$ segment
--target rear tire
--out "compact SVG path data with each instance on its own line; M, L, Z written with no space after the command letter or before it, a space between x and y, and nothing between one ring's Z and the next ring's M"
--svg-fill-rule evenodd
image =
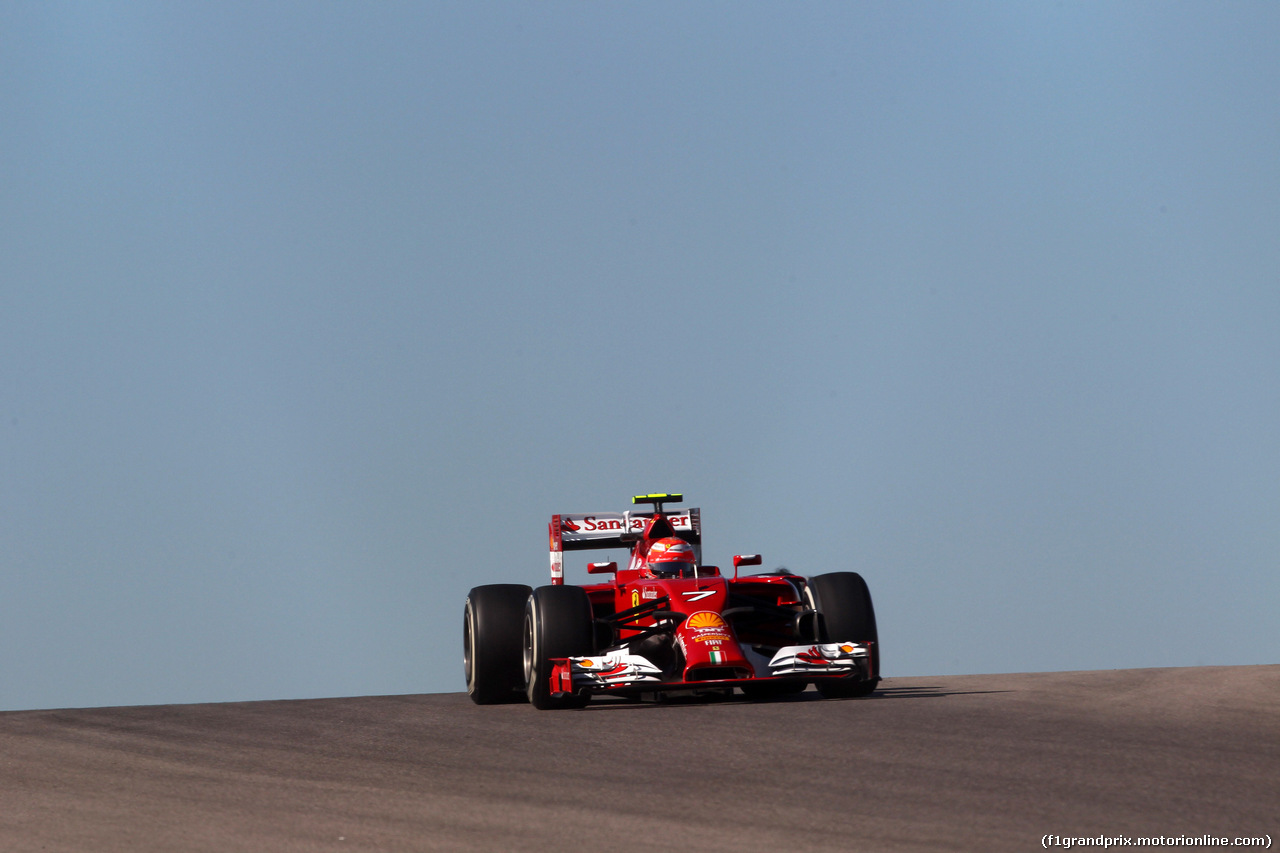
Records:
M577 694L551 695L550 682L554 659L594 654L594 622L589 598L583 589L573 586L544 586L536 589L528 597L524 613L523 650L523 669L527 699L538 709L580 708L587 704L590 696Z
M837 572L812 577L807 585L814 607L822 614L820 635L823 642L853 641L860 643L870 643L871 678L863 680L817 680L815 686L824 697L833 698L861 697L871 694L880 680L880 661L877 626L871 597L864 579L855 572Z
M514 584L494 584L475 587L468 593L464 609L464 669L469 697L477 704L492 704L523 701L524 678L522 660L522 626L525 606L531 591L531 587Z

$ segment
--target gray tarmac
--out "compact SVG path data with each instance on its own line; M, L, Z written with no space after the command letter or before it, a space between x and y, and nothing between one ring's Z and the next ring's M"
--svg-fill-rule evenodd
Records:
M580 711L539 712L525 705L479 707L454 694L0 713L0 851L302 851L553 850L807 851L1040 850L1043 837L1277 836L1280 825L1280 665L902 678L888 679L866 699L830 701L811 691L776 703L628 704L599 701Z

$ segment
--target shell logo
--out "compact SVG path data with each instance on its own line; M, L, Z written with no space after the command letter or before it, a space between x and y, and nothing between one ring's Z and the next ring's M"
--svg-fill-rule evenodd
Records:
M593 668L595 665L594 661L589 659L585 659L580 662L580 666L584 668Z
M693 614L688 618L687 623L690 628L699 629L709 629L714 628L719 629L728 628L724 620L719 614L709 611L702 611Z
M849 644L844 644L839 647L841 652L845 654L850 654L854 651L854 647Z

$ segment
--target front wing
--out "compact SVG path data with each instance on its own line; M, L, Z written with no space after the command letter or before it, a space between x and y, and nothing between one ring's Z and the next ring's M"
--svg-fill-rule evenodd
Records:
M723 688L774 681L820 680L853 678L867 679L871 677L870 643L845 642L810 644L783 647L770 657L750 652L756 677L696 681L664 680L662 670L646 658L623 650L605 652L600 655L555 659L551 678L552 693L628 694Z

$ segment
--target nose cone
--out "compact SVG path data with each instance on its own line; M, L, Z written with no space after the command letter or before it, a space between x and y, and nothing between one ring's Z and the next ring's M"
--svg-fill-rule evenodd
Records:
M709 681L748 678L754 675L753 668L744 656L731 627L718 611L700 610L690 614L677 629L677 641L684 653L685 659L684 681Z

